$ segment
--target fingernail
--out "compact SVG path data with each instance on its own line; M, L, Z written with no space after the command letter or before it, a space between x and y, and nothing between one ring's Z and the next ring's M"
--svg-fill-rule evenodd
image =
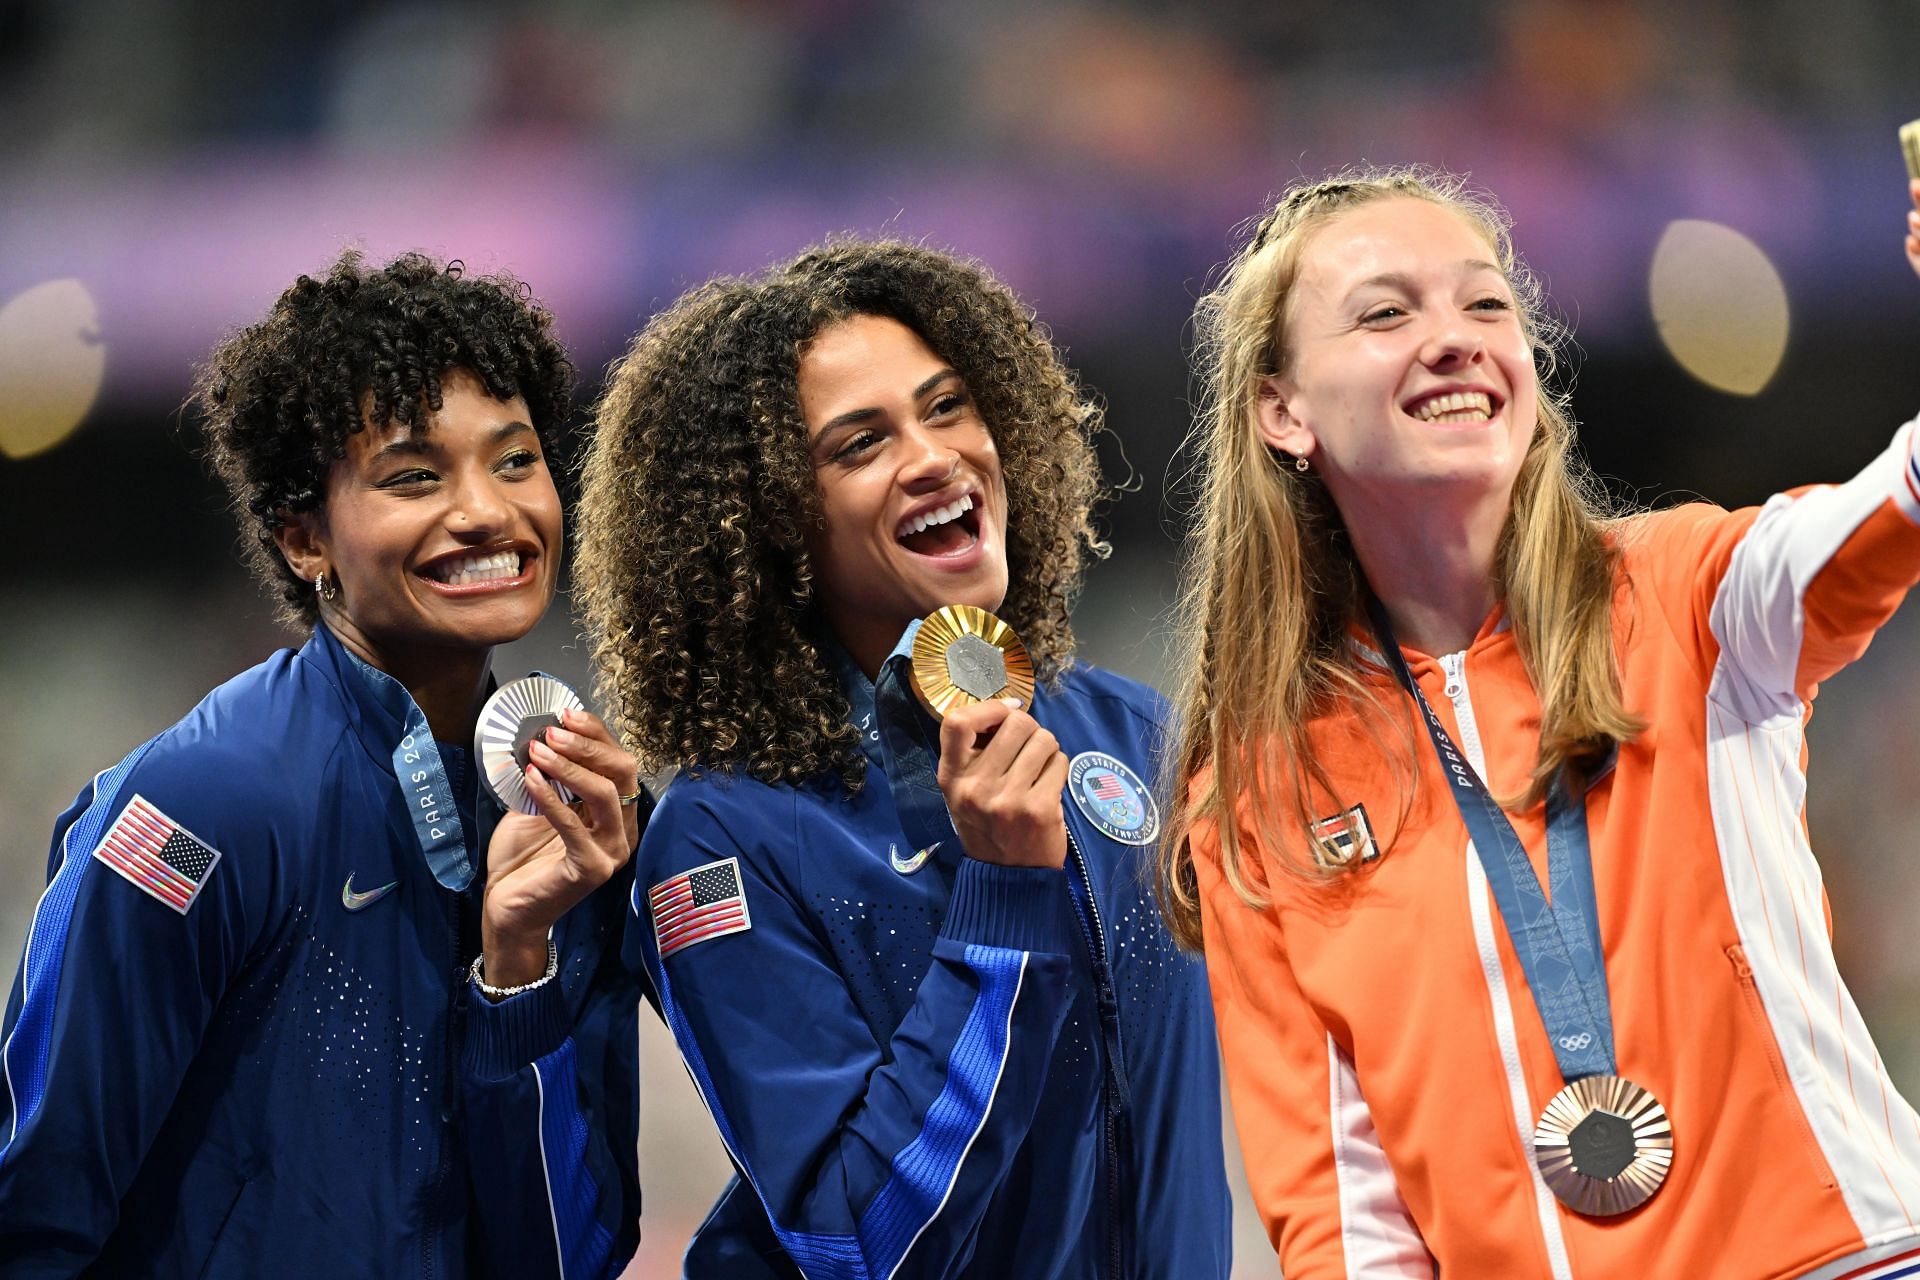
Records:
M540 771L530 764L525 771L527 779L532 782L539 783L544 785L546 780Z
M1001 703L1016 709L1020 709L1025 705L1023 700L1017 697L1009 696L998 699Z
M547 757L552 757L554 753L547 743L536 738L529 743L530 753L541 753Z
M554 727L547 731L548 738L555 746L563 746L572 741L575 735L565 729Z

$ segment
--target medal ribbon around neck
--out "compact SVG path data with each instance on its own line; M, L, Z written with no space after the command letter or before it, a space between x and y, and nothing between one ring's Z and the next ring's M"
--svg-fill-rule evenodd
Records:
M392 752L392 767L422 853L437 882L451 890L464 891L475 877L454 794L426 717L404 685L343 647L376 702L402 723L402 736Z
M878 729L882 765L894 799L903 834L915 849L928 849L944 841L953 841L947 847L957 849L959 842L937 780L935 741L930 720L913 691L913 645L922 624L918 619L911 623L883 665L873 686L874 720ZM864 709L855 704L856 716Z
M1548 1105L1535 1138L1536 1160L1555 1195L1577 1211L1592 1214L1620 1213L1641 1204L1660 1186L1671 1158L1671 1138L1664 1111L1644 1089L1618 1077L1583 795L1574 795L1564 770L1555 779L1547 797L1548 892L1544 892L1518 833L1423 695L1407 665L1382 604L1369 594L1368 613L1385 662L1418 707L1510 938L1567 1088ZM1609 1123L1605 1118L1569 1147L1566 1138L1597 1110L1631 1124L1641 1153L1628 1162L1616 1161L1608 1149L1591 1156L1595 1143L1618 1145L1621 1133L1593 1132ZM1574 1169L1584 1154L1591 1165L1623 1167L1602 1178ZM1658 1169L1634 1166L1643 1159Z

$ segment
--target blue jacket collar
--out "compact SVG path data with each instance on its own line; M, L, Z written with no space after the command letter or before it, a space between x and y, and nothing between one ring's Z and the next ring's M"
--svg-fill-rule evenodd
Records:
M823 654L839 681L850 706L850 721L859 733L861 750L874 765L883 767L880 728L877 713L875 686L836 638L830 636L822 648ZM910 655L914 638L921 624L917 619L909 624L883 664L900 655Z
M317 623L312 637L301 651L301 656L318 668L342 695L351 729L375 760L386 762L392 771L424 859L438 883L457 891L466 889L474 879L473 840L481 833L468 831L460 811L476 812L457 797L425 717L402 683L356 656L322 623Z

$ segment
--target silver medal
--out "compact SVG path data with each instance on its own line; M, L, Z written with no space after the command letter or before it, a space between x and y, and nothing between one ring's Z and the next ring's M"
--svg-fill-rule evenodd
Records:
M487 789L507 812L538 813L523 774L530 763L529 745L551 727L561 726L560 712L564 709L586 711L585 704L569 686L549 676L531 675L501 686L483 705L475 731L475 760ZM556 780L549 778L563 801L572 802L576 797Z

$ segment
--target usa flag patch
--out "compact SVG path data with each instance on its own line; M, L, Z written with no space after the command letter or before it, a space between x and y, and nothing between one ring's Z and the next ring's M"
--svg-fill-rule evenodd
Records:
M178 825L137 793L121 812L92 855L146 893L183 915L192 907L222 854Z
M737 858L731 858L694 868L652 886L648 896L659 957L662 961L677 951L701 942L752 928Z

